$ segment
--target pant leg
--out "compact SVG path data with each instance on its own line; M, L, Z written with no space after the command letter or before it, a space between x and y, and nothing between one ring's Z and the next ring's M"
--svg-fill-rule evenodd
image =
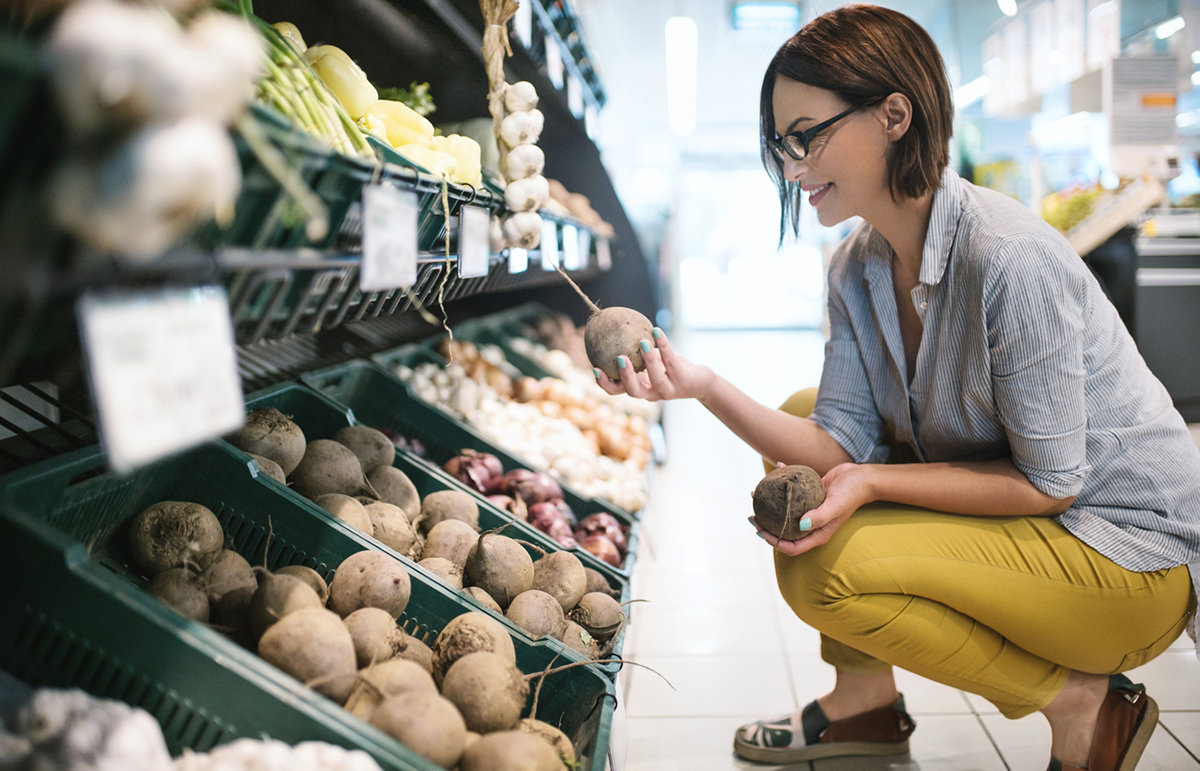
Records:
M795 558L775 553L777 578L782 595L799 617L823 633L822 656L839 668L871 672L891 664L988 699L1010 718L1042 709L1060 689L1070 669L1109 674L1137 667L1165 650L1183 630L1192 599L1187 567L1143 573L1125 570L1074 537L1053 519L1040 517L967 517L886 504L871 504L850 517L829 543Z

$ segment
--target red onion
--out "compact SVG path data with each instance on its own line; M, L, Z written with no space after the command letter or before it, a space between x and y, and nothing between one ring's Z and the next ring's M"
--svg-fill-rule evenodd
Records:
M627 530L614 516L606 512L597 512L586 516L580 521L576 529L575 534L577 539L587 535L596 534L605 536L615 545L623 556L628 546L627 541Z
M577 543L571 532L570 526L561 520L555 520L546 533L558 543L568 548L576 547Z
M558 483L547 474L526 469L514 469L502 475L497 486L498 492L520 498L528 505L562 498L563 493Z
M479 452L468 448L460 451L459 455L451 458L443 464L443 469L460 481L481 493L489 493L495 490L498 481L503 474L503 468L498 458L492 454Z
M503 494L491 494L486 497L491 503L502 510L512 514L516 519L527 520L528 516L528 510L523 501Z
M551 523L560 522L570 531L571 525L561 510L552 502L540 502L529 505L528 514L528 521L540 530L548 533Z
M622 558L618 549L609 538L603 535L595 534L590 534L577 539L578 545L602 560L615 566L619 566Z

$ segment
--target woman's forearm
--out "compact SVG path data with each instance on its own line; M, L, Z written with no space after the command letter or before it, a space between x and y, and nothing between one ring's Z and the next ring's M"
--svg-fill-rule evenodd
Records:
M808 465L822 475L836 465L852 460L833 438L812 420L795 416L766 406L754 400L721 377L714 375L706 394L698 399L710 412L763 457L773 462Z
M951 513L992 516L1047 516L1060 513L1070 506L1075 498L1057 499L1040 492L1008 459L982 462L895 464L878 464L863 468L868 470L868 485L873 499L916 506Z

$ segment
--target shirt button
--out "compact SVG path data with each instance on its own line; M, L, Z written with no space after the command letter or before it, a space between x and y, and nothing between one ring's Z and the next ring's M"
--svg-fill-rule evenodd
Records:
M921 301L919 305L920 309L922 310L926 310L928 306L928 302L926 301Z

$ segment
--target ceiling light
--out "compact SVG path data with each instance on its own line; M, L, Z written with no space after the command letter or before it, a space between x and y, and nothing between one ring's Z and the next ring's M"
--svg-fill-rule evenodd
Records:
M1155 29L1155 34L1157 38L1161 40L1169 37L1185 27L1185 22L1182 16L1177 16L1158 25Z
M997 0L997 4L1002 13L1006 16L1015 16L1017 12L1017 0Z
M734 0L731 5L732 24L733 30L777 31L791 33L799 29L802 14L800 4L794 0Z
M698 40L698 32L695 20L685 15L668 18L665 26L668 124L671 130L679 136L686 136L695 128Z

